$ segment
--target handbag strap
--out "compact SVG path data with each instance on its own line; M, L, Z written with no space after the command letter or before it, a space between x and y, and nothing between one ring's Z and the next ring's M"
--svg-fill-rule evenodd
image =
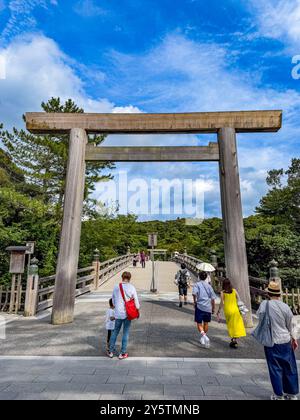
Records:
M266 313L270 320L270 302L271 301L267 300L266 305Z
M269 324L270 333L273 341L273 336L272 321L270 315L270 301L268 300L266 304L266 314L268 318Z
M126 299L123 287L123 284L121 283L120 282L119 287L123 300L124 300L124 303L128 302L126 300Z
M207 288L204 282L204 281L200 284L202 284L204 289L206 293L208 298L210 298L210 292L209 288ZM200 286L199 289L200 291Z

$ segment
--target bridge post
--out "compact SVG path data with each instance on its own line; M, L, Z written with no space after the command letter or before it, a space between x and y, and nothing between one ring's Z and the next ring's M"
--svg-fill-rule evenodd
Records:
M100 253L98 249L95 249L93 257L94 277L94 288L96 291L99 287L100 271Z
M248 268L245 239L240 186L240 182L238 162L236 140L236 132L234 128L224 127L218 131L218 137L220 157L220 178L221 196L224 232L225 256L227 274L233 285L238 291L241 298L250 310L246 318L246 327L252 327L253 323L251 309L251 301L249 283Z
M88 140L86 131L83 129L73 128L70 133L69 152L64 203L64 210L57 267L53 305L52 318L52 324L56 325L67 324L73 322L74 312L76 283L77 275L81 229L81 220L84 196L85 176L85 157L86 145Z
M27 278L26 291L25 300L24 313L24 317L30 317L36 315L38 299L39 283L38 265L38 261L35 257L31 261Z

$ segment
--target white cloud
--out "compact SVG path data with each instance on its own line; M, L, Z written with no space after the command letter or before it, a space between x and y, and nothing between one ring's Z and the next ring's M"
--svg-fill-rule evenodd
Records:
M130 106L126 107L115 107L113 103L104 98L93 98L86 94L84 81L76 74L76 63L63 53L54 41L46 37L39 35L27 35L26 37L18 38L11 42L8 47L0 50L0 54L5 58L6 64L6 80L0 80L0 110L1 120L9 127L16 123L20 125L22 116L24 112L29 111L39 110L42 101L46 101L53 96L58 96L64 100L71 98L80 106L84 108L86 112L131 112L138 109Z
M284 109L283 129L278 133L256 133L245 135L238 135L239 157L241 176L242 195L245 215L251 214L267 188L265 180L268 170L279 167L287 167L291 158L297 155L300 130L298 121L300 112L300 94L295 90L260 85L260 79L245 71L238 68L235 61L236 57L230 53L230 48L212 43L201 43L190 40L181 35L175 34L168 36L158 45L145 54L135 55L125 55L113 51L112 56L118 80L115 84L116 93L152 112L216 111L221 110ZM218 170L215 164L197 165L175 163L165 164L138 165L126 165L132 177L136 172L150 177L153 172L159 178L166 176L170 178L180 176L194 179L197 174L206 176L206 182L213 182L218 185ZM199 144L199 139L195 136L150 136L144 137L138 136L131 139L131 144L153 144L157 141L172 145L193 144ZM210 191L206 194L210 211L216 214L209 202L213 203L219 212L220 193L218 186L214 192ZM123 144L128 144L123 140Z
M84 17L94 17L106 14L106 10L99 6L98 6L94 0L81 0L76 3L74 7L74 11L78 14Z
M7 42L15 36L27 31L31 31L35 29L37 25L37 22L33 14L34 10L38 8L42 8L46 9L50 6L55 6L58 4L57 0L13 0L8 2L8 7L10 11L10 16L1 34L1 38L2 42Z
M129 105L130 106L120 107L115 107L113 111L115 113L141 113L141 110L135 106Z
M35 111L40 109L40 103L53 96L59 96L63 99L72 98L88 112L139 112L141 108L151 112L202 111L284 108L284 126L282 131L278 133L242 135L238 137L243 199L245 215L251 213L266 189L265 178L267 170L277 167L285 167L297 148L288 146L296 145L300 133L298 125L300 105L300 94L294 90L278 90L257 85L257 79L251 79L251 75L241 71L235 65L235 59L225 47L214 44L197 43L179 35L168 36L160 45L143 55L124 55L114 52L112 56L117 71L111 74L118 74L118 80L108 88L123 102L125 98L128 106L118 107L109 99L88 96L85 89L86 80L79 76L77 70L82 70L79 65L62 52L58 45L53 40L40 35L30 35L13 40L1 53L7 60L7 80L0 80L0 118L8 126L21 121L21 115L27 111ZM136 176L163 178L173 178L180 177L196 179L201 176L207 185L216 185L217 187L206 192L206 200L212 214L219 214L220 193L218 186L218 169L216 164L196 164L172 163L170 164L128 164L129 177ZM205 144L216 136L205 136L200 137L194 136L110 136L106 144L139 145L143 144L154 145L190 145ZM112 81L101 74L98 79L100 86Z
M292 45L299 46L300 34L300 0L251 0L250 4L258 22L259 33L266 37L285 41Z
M295 108L300 106L300 94L294 90L277 90L273 88L257 86L257 79L252 77L252 73L241 70L236 64L236 57L230 53L230 49L213 43L198 43L180 35L174 34L168 36L157 46L144 55L128 55L112 52L112 59L117 70L118 78L111 91L130 98L131 102L137 103L142 107L154 112L158 110L187 111L245 110L254 109L285 109L290 117Z

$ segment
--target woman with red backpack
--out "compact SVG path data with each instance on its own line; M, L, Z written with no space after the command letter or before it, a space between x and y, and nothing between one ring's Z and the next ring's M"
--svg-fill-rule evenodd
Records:
M131 279L131 272L124 272L122 275L122 282L114 287L112 298L113 304L115 308L115 327L110 340L110 346L107 354L109 358L113 358L116 350L115 348L117 339L120 332L123 326L123 331L121 351L119 355L119 360L127 359L128 357L127 349L131 324L131 321L139 317L140 304L135 287L130 283Z

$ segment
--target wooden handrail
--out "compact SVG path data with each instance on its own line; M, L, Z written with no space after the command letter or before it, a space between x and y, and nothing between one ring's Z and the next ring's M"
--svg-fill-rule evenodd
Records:
M105 283L119 271L126 266L132 261L133 254L125 255L110 259L100 263L100 268L98 275L100 280L99 287ZM38 300L37 307L37 312L50 308L53 303L53 296L55 288L55 284L48 284L51 282L55 282L56 275L45 277L39 280ZM76 297L77 297L90 292L95 288L95 278L96 274L94 265L88 267L82 268L77 271L78 277L76 283ZM40 287L46 283L47 283L46 287ZM87 274L83 276L82 274Z

